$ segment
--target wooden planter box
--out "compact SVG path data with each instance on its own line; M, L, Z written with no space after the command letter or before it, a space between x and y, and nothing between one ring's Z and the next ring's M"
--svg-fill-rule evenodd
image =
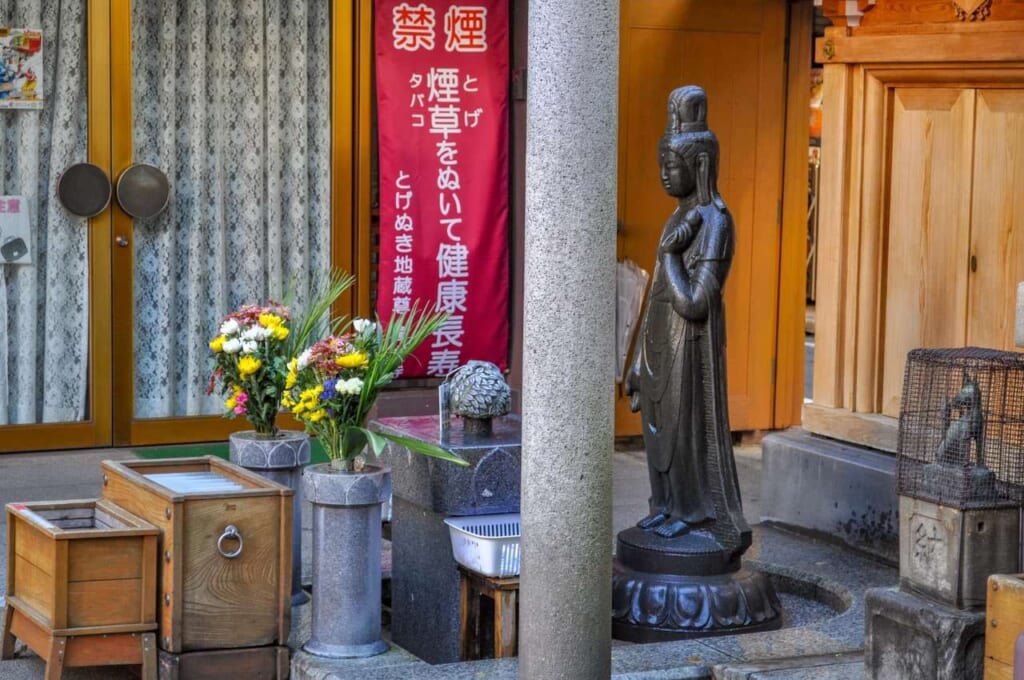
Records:
M159 550L158 643L160 649L173 654L287 645L290 622L293 490L214 457L152 461L104 462L103 498L155 524L161 531Z
M1012 575L1004 575L994 574L988 578L988 591L986 616L987 622L985 641L985 659L984 674L985 680L1014 680L1014 658L1017 639L1024 631L1024 574Z
M46 679L59 678L63 666L142 664L144 678L156 678L156 647L153 632L156 628L157 528L106 501L80 500L76 501L7 504L8 556L4 633L0 658L11 658L16 637L47 661Z

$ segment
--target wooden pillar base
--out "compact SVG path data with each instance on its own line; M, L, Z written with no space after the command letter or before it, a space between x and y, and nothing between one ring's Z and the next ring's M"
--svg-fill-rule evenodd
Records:
M249 680L288 680L290 669L289 648L282 646L268 646L264 647L188 652L179 654L167 652L163 650L159 650L159 680L222 680L226 678L245 678Z
M140 665L142 669L141 680L157 680L157 662L155 633L145 631L125 631L123 626L113 626L58 630L51 630L28 611L24 611L14 602L8 601L5 606L3 639L0 648L0 660L13 658L15 639L19 639L46 662L45 680L60 680L64 667L118 665Z

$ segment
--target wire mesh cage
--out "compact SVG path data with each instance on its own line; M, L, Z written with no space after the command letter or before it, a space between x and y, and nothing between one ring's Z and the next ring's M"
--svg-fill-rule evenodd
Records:
M897 494L960 509L984 509L1020 506L1024 501L1024 353L970 347L951 349L914 349L908 355L904 377L897 450Z

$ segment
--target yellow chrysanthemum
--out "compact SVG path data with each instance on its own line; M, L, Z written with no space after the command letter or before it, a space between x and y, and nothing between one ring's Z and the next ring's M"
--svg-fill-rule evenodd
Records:
M210 341L209 346L212 351L219 353L223 351L223 346L227 339L224 335L220 335Z
M290 393L286 392L282 397L281 403L285 408L289 409L296 403L292 399Z
M259 314L258 320L261 325L267 328L275 329L282 325L283 320L280 316L270 313Z
M334 363L343 368L363 368L367 366L369 362L369 358L366 353L356 351L336 358Z
M307 419L310 422L314 423L318 422L324 418L326 414L325 409L319 409L308 414Z
M234 395L225 400L224 404L225 408L229 410L234 409L237 404L236 399Z
M307 402L316 402L323 391L323 385L315 385L314 387L308 388L300 393L300 400Z
M295 371L290 367L286 375L285 389L290 389L296 385L297 381L297 375Z
M239 374L244 378L253 374L261 368L262 364L261 360L250 356L244 356L239 361L238 366Z
M274 327L272 337L280 341L285 340L288 336L290 332L288 328L282 325L277 325L279 326Z

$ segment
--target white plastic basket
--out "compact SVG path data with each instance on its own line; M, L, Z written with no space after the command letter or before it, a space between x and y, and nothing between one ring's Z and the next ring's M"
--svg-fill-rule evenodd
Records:
M520 514L509 514L487 515L444 519L445 523L449 526L454 558L460 564L471 570L487 576L498 577L506 577L517 576L520 571Z

